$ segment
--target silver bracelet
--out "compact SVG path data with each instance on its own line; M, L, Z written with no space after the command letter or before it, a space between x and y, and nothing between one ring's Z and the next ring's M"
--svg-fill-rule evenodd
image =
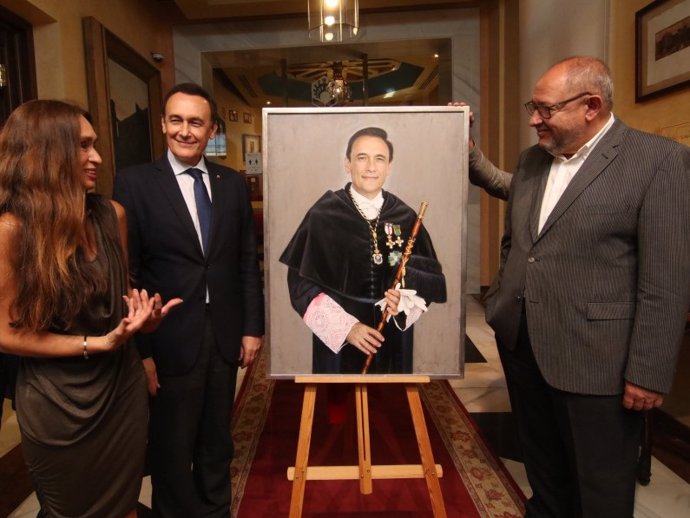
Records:
M83 343L83 356L85 360L89 360L88 349L87 336L84 336Z

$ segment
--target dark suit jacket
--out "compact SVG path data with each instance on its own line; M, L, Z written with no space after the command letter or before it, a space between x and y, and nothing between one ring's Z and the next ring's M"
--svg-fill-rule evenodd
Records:
M690 149L666 139L629 128L617 120L588 157L563 194L539 234L537 229L541 202L553 157L535 145L522 153L513 177L507 209L500 270L487 295L487 320L495 331L497 342L508 349L515 347L523 306L536 361L548 383L559 389L577 393L606 395L621 394L625 380L649 389L666 393L670 388L690 302Z
M209 291L212 324L221 353L226 360L236 362L239 356L242 336L262 336L264 332L263 296L258 261L256 235L248 193L244 180L236 171L208 162L213 207L209 251L204 255L190 215L167 157L150 164L135 166L119 172L115 179L114 198L124 206L127 214L130 275L133 287L146 289L151 293L160 292L164 302L174 297L181 297L184 303L174 308L155 333L137 335L137 343L144 357L153 355L158 370L164 374L182 374L193 366L198 354L203 333L207 286Z

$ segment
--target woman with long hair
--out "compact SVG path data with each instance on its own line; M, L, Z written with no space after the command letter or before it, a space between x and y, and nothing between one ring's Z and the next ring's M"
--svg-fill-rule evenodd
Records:
M95 188L97 169L102 160L94 147L96 136L87 114L78 107L60 101L38 100L23 104L10 115L0 134L0 351L21 356L16 392L17 415L20 426L23 452L45 517L134 518L143 470L147 428L147 393L142 364L130 338L136 331L152 330L180 299L173 299L163 307L159 295L150 296L144 291L128 290L126 252L125 214L121 206L89 191Z

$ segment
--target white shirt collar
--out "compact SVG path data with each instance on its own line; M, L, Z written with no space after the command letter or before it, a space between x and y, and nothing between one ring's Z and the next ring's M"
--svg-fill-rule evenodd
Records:
M574 160L580 158L584 161L589 153L598 143L601 139L611 127L615 120L613 113L611 113L609 119L601 129L571 157L567 158L562 155L553 155L558 159L562 161Z
M182 162L168 149L167 152L167 157L175 175L179 175L184 173L189 169L193 167L202 171L203 173L208 174L205 160L203 155L197 164L193 166L191 166Z
M367 219L373 219L377 217L382 207L384 199L383 200L382 191L379 192L374 199L370 199L360 194L350 185L349 192L355 202L364 213Z

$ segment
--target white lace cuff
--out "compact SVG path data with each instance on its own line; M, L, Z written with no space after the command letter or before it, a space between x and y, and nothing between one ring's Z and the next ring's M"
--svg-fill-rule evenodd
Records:
M316 336L336 354L340 351L345 344L346 338L353 325L359 321L347 312L334 300L324 293L320 293L317 297L314 298L308 307L303 317L303 321Z

